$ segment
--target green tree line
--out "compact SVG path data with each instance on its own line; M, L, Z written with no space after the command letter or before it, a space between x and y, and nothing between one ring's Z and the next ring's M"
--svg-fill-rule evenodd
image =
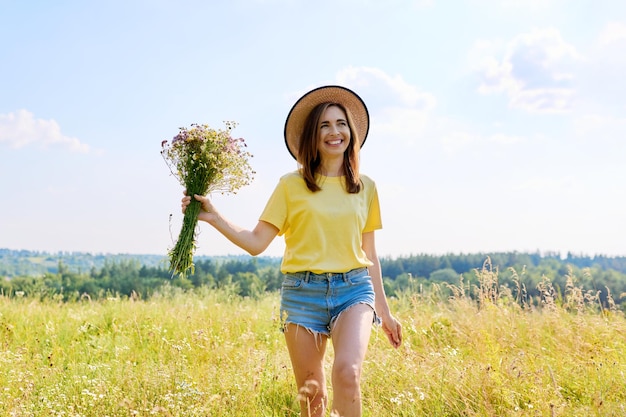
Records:
M149 298L165 286L173 286L188 290L201 287L218 288L226 288L238 295L256 297L267 291L274 291L280 288L281 278L278 267L260 267L255 257L244 260L235 259L223 261L215 261L208 259L195 261L195 272L184 278L172 275L168 268L161 266L148 266L131 259L114 261L105 261L101 268L92 267L89 272L74 271L60 260L55 272L46 272L42 275L32 276L18 276L4 279L0 284L0 290L4 295L15 296L29 296L41 298L60 298L64 300L75 300L83 298L96 299L107 297L130 297Z
M281 285L280 258L240 256L224 257L196 257L194 273L185 278L173 276L166 266L163 257L148 255L95 255L75 253L50 254L24 251L19 252L0 249L0 276L5 276L0 282L0 291L6 296L25 296L71 300L83 298L95 299L112 296L149 298L165 286L173 286L188 290L202 287L225 288L240 296L256 297L266 292L278 291ZM531 253L506 252L494 253L430 255L424 254L393 258L383 256L381 263L386 291L391 297L406 291L429 291L434 284L441 290L451 292L461 284L470 293L478 284L476 275L485 268L497 271L498 286L507 287L518 296L537 303L541 295L541 283L548 280L558 293L563 293L568 286L574 286L582 291L598 295L603 305L613 301L621 305L626 292L626 257L587 256L570 253L563 257L556 253ZM15 270L32 271L29 265L45 265L44 270L35 268L36 273L15 274ZM51 263L52 259L57 261L54 267Z

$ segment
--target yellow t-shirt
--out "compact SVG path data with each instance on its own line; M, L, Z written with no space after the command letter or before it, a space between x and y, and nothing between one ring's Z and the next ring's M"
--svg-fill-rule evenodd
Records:
M353 269L373 265L362 249L362 233L369 232L382 228L380 209L375 182L361 174L363 185L360 193L351 194L346 191L343 177L320 177L321 191L311 193L299 172L295 171L282 176L259 219L279 228L279 235L284 235L286 247L281 267L283 273L310 271L314 273L335 272L346 272Z

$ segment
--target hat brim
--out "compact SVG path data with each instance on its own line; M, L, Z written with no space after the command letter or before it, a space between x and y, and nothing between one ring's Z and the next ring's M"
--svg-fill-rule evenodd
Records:
M288 115L285 123L284 132L285 144L292 157L297 160L299 146L306 119L312 110L319 104L329 102L341 104L349 111L360 141L360 148L365 142L369 129L369 114L366 106L364 102L356 93L349 89L341 86L330 85L316 88L303 95L293 106Z

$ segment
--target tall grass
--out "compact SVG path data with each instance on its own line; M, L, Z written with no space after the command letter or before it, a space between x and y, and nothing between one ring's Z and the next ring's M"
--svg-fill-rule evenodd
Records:
M187 293L171 289L146 301L114 298L96 302L85 300L69 303L0 297L0 415L13 416L297 416L296 389L278 320L278 294L268 294L258 299L241 299L226 291ZM593 294L576 287L576 277L570 276L565 294L561 295L544 279L541 300L525 299L522 282L516 290L499 286L497 272L488 264L474 276L458 284L409 289L390 303L404 325L405 342L398 351L390 347L382 331L374 331L363 375L363 401L366 416L626 416L626 320L617 310L600 306ZM329 370L332 357L332 348L326 358Z

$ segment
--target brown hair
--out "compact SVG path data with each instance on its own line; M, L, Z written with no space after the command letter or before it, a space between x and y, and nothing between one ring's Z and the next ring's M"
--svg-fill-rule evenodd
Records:
M344 154L343 163L343 169L345 177L345 185L348 193L359 193L362 187L359 172L359 161L360 139L356 131L350 112L342 105L338 103L328 102L318 104L310 113L305 122L298 151L298 160L301 164L301 172L308 188L313 192L320 191L321 188L316 179L321 162L318 149L319 123L323 113L330 107L335 106L341 109L346 115L348 124L350 131L350 142Z

